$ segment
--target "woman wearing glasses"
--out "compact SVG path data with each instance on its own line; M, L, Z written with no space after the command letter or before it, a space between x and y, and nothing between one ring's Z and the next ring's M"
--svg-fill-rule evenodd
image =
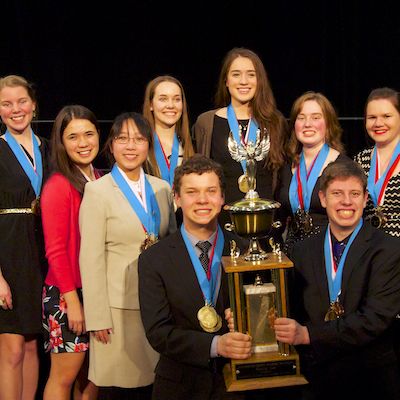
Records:
M89 182L86 186L80 212L81 246L80 253L80 261L85 309L86 329L92 332L90 343L91 353L89 369L89 379L99 387L99 399L150 399L155 367L158 357L147 341L141 320L138 297L137 261L139 254L160 238L175 230L176 226L170 185L159 178L145 174L144 169L149 151L153 145L152 132L148 121L138 113L122 113L115 119L104 147L112 165L111 172L94 182Z

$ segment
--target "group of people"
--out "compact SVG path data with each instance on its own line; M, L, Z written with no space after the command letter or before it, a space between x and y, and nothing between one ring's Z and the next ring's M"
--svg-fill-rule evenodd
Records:
M385 399L398 399L400 394L399 341L393 338L400 330L395 316L400 312L400 252L397 242L400 235L400 95L391 88L372 89L365 106L365 128L374 145L351 158L346 155L341 139L342 131L333 105L322 93L306 92L294 101L288 121L277 108L264 65L258 55L245 47L231 49L223 60L215 98L215 108L198 116L191 127L183 85L173 76L158 76L147 84L141 112L124 112L115 118L103 147L110 166L107 174L94 167L101 143L98 121L91 110L81 105L66 105L56 116L49 140L32 129L38 106L33 86L21 76L11 75L0 78L0 115L4 128L0 140L0 399L34 399L39 377L38 337L45 332L44 348L50 353L51 364L43 399L217 399L228 398L221 369L228 358L245 359L251 355L251 336L233 331L226 274L221 266L221 256L229 254L229 241L233 238L244 249L247 242L223 228L230 216L222 207L245 196L238 182L246 176L246 164L233 161L227 146L229 135L241 146L266 137L271 144L266 158L257 163L256 180L259 197L277 200L281 205L273 216L282 226L270 233L295 265L289 292L290 318L276 318L274 326L277 340L297 346L302 370L309 382L307 389L316 398L334 398L343 387L367 398L379 388Z

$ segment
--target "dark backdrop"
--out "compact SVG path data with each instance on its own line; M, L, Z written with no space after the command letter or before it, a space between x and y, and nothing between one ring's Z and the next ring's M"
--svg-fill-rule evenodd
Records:
M213 107L213 97L222 58L231 47L241 46L250 48L259 54L266 67L279 109L288 117L292 101L306 90L321 91L330 99L336 108L344 129L344 141L350 156L366 145L362 121L355 121L351 118L362 116L365 99L372 88L388 85L400 91L399 19L395 12L395 2L378 1L286 1L244 0L241 4L230 1L169 2L149 1L106 1L106 5L83 1L23 1L1 0L1 52L0 75L14 73L21 74L36 84L39 99L40 119L51 120L64 104L79 103L92 109L100 120L111 120L121 111L131 110L140 111L146 83L158 74L172 74L182 81L187 95L191 123L202 112ZM50 124L39 132L45 136L49 134Z
M36 84L41 120L52 120L63 105L74 103L82 104L92 109L100 120L111 120L120 112L130 110L140 111L146 82L160 74L172 74L183 82L188 100L190 117L193 123L198 114L213 107L213 96L222 59L227 51L236 46L248 47L259 54L266 67L279 109L288 117L292 101L306 90L322 91L336 107L344 132L343 139L350 156L366 145L362 120L353 119L362 116L365 99L372 88L388 85L400 91L400 24L395 1L320 0L315 2L276 0L244 0L240 3L229 1L169 1L103 0L106 4L100 6L99 1L71 0L0 0L0 76L18 73ZM49 136L51 126L50 122L39 125L39 134ZM104 122L102 126L104 138L110 125ZM289 397L280 389L280 399ZM46 376L42 372L41 387Z

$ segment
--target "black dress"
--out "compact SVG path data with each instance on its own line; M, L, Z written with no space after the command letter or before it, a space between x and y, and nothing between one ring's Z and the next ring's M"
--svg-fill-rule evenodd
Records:
M13 310L4 310L0 307L0 333L31 334L38 334L42 332L42 295L43 280L47 269L47 265L44 255L43 237L40 217L33 214L0 214L0 263L2 274L11 289L13 306ZM30 208L32 202L36 196L29 179L5 140L0 138L0 209L17 208ZM48 164L49 146L47 140L40 137L41 142L40 149L42 155L43 173L43 185L48 175Z
M288 163L282 167L278 175L278 181L277 190L274 199L281 203L281 207L276 212L274 216L275 221L279 220L283 225L280 231L277 230L274 235L274 239L279 242L283 242L281 236L286 226L288 227L283 249L284 253L290 258L293 246L296 242L305 238L316 234L320 232L322 227L326 225L328 221L325 208L321 205L318 194L320 185L320 176L317 180L312 193L309 212L313 222L313 229L307 234L300 230L296 235L293 230L291 223L293 216L291 205L289 199L289 189L293 175L291 163ZM348 159L347 156L340 154L337 159L338 160Z
M245 194L240 191L238 185L238 178L244 173L241 164L233 159L230 154L228 148L228 139L230 131L228 120L219 116L215 115L214 120L212 139L210 158L222 165L226 182L225 197L225 203L228 204L243 199ZM272 171L264 167L265 160L257 162L256 183L256 190L261 198L272 199L272 188L273 176ZM221 225L230 221L229 213L223 209L219 217L219 221ZM248 120L240 120L238 121L242 128L242 132L246 132Z

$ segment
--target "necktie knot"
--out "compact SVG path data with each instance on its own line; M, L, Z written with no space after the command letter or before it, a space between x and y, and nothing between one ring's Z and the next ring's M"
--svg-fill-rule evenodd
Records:
M202 252L208 254L208 252L211 247L211 243L208 241L199 241L196 245Z
M199 241L196 245L201 251L201 253L199 257L200 263L201 261L202 266L206 273L208 271L208 267L209 261L208 252L210 249L212 245L211 244L209 241Z

